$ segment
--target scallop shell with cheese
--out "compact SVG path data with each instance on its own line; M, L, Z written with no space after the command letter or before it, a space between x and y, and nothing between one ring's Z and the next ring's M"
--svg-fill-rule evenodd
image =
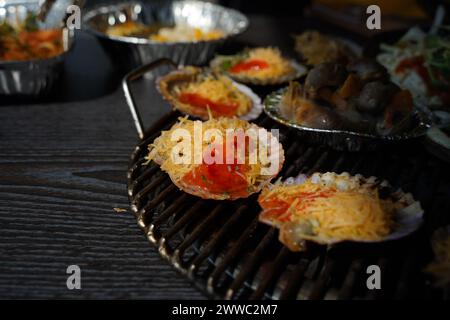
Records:
M405 193L401 190L394 190L387 181L381 181L373 177L365 178L360 175L351 176L347 173L339 174L329 172L325 173L316 173L309 177L302 175L295 178L288 178L285 182L267 186L259 197L258 201L263 209L259 217L260 221L280 229L279 240L293 251L301 251L305 249L306 241L311 241L321 244L332 244L344 241L365 242L377 242L398 239L407 235L419 228L422 222L423 211L419 202L415 201L411 195Z
M274 178L281 169L284 162L284 151L276 137L266 130L244 120L236 118L223 118L213 119L203 122L199 120L194 121L186 118L180 118L179 122L173 125L171 129L163 132L149 147L148 161L154 160L167 173L174 184L187 193L206 199L227 200L233 200L239 198L245 198L254 193L258 192Z
M266 48L260 48L248 49L235 55L229 56L217 56L211 61L210 65L212 69L218 72L222 72L239 82L248 84L259 85L276 85L289 82L298 78L306 74L307 69L293 60L283 57L281 53L277 48L268 47Z
M260 98L249 88L230 79L229 77L212 72L208 69L188 66L169 73L161 77L157 81L157 87L164 99L170 103L173 107L186 114L205 120L209 119L209 111L215 117L238 117L245 120L255 120L262 112L262 103Z

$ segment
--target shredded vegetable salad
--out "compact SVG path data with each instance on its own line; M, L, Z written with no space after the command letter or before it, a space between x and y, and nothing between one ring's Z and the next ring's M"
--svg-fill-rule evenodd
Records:
M60 29L39 30L36 16L30 14L24 21L24 22L18 25L13 25L5 21L0 23L0 60L9 61L19 61L50 58L61 54L64 50L62 30Z
M381 53L377 56L377 60L389 70L392 80L400 86L413 92L416 104L433 108L442 108L450 110L450 26L442 26L436 34L428 34L417 27L411 28L395 45L381 44Z

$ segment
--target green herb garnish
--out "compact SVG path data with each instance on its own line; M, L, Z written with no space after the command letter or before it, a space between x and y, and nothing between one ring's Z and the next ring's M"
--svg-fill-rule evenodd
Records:
M24 22L23 29L26 31L31 32L39 30L38 21L37 17L35 14L29 13L26 18Z

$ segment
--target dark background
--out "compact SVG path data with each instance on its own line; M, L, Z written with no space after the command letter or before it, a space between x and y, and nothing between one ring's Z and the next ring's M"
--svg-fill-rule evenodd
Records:
M294 1L290 0L280 0L276 1L262 0L217 0L216 3L229 7L234 8L245 13L254 13L267 14L279 16L301 16L303 7L312 1L306 0L307 1L297 0ZM98 4L106 3L121 2L116 0L109 1L99 0L86 0L86 6L92 6ZM156 0L162 2L170 2L170 0Z

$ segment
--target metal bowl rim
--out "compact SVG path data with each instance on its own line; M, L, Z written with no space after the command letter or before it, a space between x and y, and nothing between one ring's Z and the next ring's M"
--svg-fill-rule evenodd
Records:
M67 54L72 51L75 44L75 31L68 29L68 39L69 41L68 48L61 53L57 55L48 58L44 58L38 59L40 58L25 60L6 60L4 61L0 60L0 67L13 67L17 66L19 67L23 65L30 64L38 64L53 63L64 59ZM34 1L26 0L19 1L10 3L5 3L2 5L0 5L0 8L3 8L15 6L24 6L27 4L34 4ZM64 26L61 30L65 30ZM39 30L45 30L44 28Z
M279 99L287 88L285 87L275 91L266 96L263 103L263 109L266 115L275 121L284 125L295 128L299 130L326 134L330 133L347 135L353 138L364 138L382 141L398 141L421 137L425 135L431 126L431 121L425 113L416 110L416 114L419 118L420 124L413 129L423 128L419 134L409 134L406 132L402 134L392 135L386 135L386 136L342 130L334 129L322 129L307 127L291 122L275 114L268 109L274 106L269 104L269 100L276 100L279 104Z
M172 46L175 45L186 45L210 43L218 43L244 32L249 28L249 19L242 13L234 9L207 2L202 2L194 0L183 0L176 3L201 3L201 5L219 8L226 11L233 13L240 17L242 25L238 26L239 29L227 34L221 38L213 40L189 41L167 42L160 42L138 37L118 36L111 36L90 26L90 20L99 15L114 12L123 8L135 5L143 5L143 3L139 1L123 2L111 5L98 5L89 10L83 17L83 24L86 31L99 37L110 40L123 43L146 45Z

